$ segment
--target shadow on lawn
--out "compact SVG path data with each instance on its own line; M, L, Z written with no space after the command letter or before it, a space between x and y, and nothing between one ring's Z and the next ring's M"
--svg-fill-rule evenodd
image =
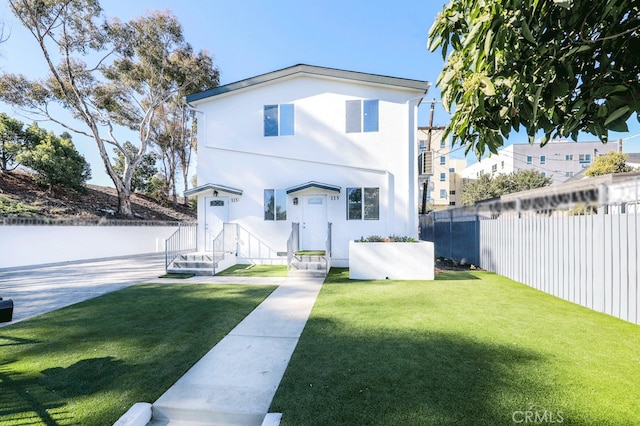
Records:
M12 371L10 365L15 361L10 361L0 365L0 381L3 390L0 394L0 419L9 419L5 421L0 420L1 424L36 424L57 425L61 423L70 424L66 421L72 417L64 409L66 403L61 396L43 386L37 378L28 376Z
M0 359L14 359L0 365L0 424L111 424L122 414L119 410L141 400L155 400L188 369L261 302L271 290L265 287L239 286L198 286L178 284L142 284L109 294L2 328L0 340ZM78 412L79 401L90 401L91 410ZM131 399L123 402L114 397L125 393ZM3 339L10 343L2 348Z
M344 329L344 325L325 319L315 318L308 323L304 333L309 337L300 341L270 410L283 413L283 425L312 424L406 425L411 424L509 424L514 411L523 409L533 396L548 394L550 384L536 368L542 359L536 353L514 347L475 341L463 336L426 331L424 335L391 330L375 333Z

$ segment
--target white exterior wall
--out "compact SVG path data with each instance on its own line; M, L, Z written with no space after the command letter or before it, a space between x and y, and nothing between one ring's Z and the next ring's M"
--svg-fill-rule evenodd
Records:
M172 226L161 227L145 226L136 227L132 226L29 226L12 225L10 226L0 226L0 269L14 267L114 257L140 254L161 253L165 251L165 240L175 232L178 227Z
M553 141L542 147L538 144L513 144L499 151L499 155L492 155L466 168L463 172L463 178L476 179L482 174L506 174L519 170L536 170L553 179L552 184L563 183L592 163L595 157L618 149L618 142L610 142L606 144L599 142L581 142ZM590 155L590 162L580 162L579 157L581 155ZM573 160L567 160L566 155L573 155ZM527 156L532 158L531 164L527 164ZM546 157L543 165L541 162L541 156Z
M348 259L348 240L371 235L405 235L417 238L418 223L416 191L417 173L415 164L417 141L415 131L417 127L417 102L422 94L413 90L396 89L357 82L347 82L326 78L297 77L217 95L194 103L205 123L200 127L198 155L198 186L210 183L241 189L242 196L230 196L229 220L236 223L276 252L286 252L286 242L291 230L291 222L301 222L301 205L293 206L293 198L311 194L326 194L328 203L328 221L333 223L333 264L339 266ZM287 196L287 221L267 221L263 219L264 189L286 189L310 181L314 181L342 187L339 194L313 188ZM346 220L347 211L346 192L347 187L380 187L380 220ZM346 100L379 99L379 132L345 133ZM290 136L264 137L263 107L276 104L295 104L295 134ZM204 220L206 194L199 197L198 219L201 224Z

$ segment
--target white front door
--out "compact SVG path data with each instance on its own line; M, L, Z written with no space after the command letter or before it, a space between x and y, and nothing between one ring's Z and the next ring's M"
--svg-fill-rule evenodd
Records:
M225 223L229 223L229 210L228 205L229 201L227 197L207 197L205 200L205 251L213 251L213 241L223 229Z
M325 195L318 195L316 196L306 196L302 197L303 207L302 211L301 250L324 250L326 242L328 221L327 218L327 204Z

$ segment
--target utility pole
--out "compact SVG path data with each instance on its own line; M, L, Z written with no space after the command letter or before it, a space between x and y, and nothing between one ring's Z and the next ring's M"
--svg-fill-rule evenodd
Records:
M430 153L432 151L431 147L432 133L433 130L442 130L446 129L446 126L433 126L433 122L435 106L437 102L434 98L431 102L430 113L429 125L426 127L421 127L418 129L427 131L427 140L426 153ZM429 180L429 176L428 174L423 184L423 189L421 211L422 215L426 213L427 199L428 184Z

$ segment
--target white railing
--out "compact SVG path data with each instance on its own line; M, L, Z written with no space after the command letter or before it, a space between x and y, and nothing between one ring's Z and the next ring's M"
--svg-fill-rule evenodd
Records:
M239 226L234 223L223 223L223 229L212 241L212 261L213 265L212 270L213 274L215 276L218 263L224 260L227 255L237 255L238 233Z
M299 223L292 223L292 228L291 232L287 241L287 270L290 270L293 259L294 254L299 250Z
M327 226L327 238L325 244L325 257L326 269L326 273L328 276L331 266L332 244L332 224L330 221Z
M178 225L178 229L169 237L165 241L165 270L167 270L173 261L181 254L187 253L196 250L197 244L197 224L193 223L182 223Z

